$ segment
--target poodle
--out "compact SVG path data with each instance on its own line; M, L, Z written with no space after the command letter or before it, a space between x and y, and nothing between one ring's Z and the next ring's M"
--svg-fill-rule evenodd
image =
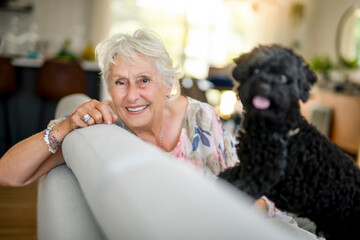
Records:
M251 196L257 198L264 195L274 202L278 208L311 220L317 225L316 233L323 236L327 239L351 239L355 236L360 236L358 226L360 219L360 170L346 154L324 136L313 126L308 123L300 113L300 100L304 102L309 98L309 90L316 81L316 76L301 56L295 54L293 50L277 45L255 47L251 52L242 55L235 60L236 66L233 71L233 76L237 83L235 88L245 110L238 135L236 148L240 161L239 165L227 170L218 176Z

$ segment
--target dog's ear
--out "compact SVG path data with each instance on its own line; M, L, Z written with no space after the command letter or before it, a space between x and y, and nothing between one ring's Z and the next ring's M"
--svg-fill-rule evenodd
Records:
M309 97L309 93L310 89L315 82L316 82L317 78L315 74L309 66L308 63L307 65L303 59L304 58L299 57L300 66L302 74L300 75L301 79L299 79L300 97L300 99L304 102L306 102L307 101Z
M239 81L241 77L241 71L239 66L238 65L233 69L232 74L233 78L237 81Z
M247 65L248 67L247 58L247 54L246 53L241 55L237 58L233 59L233 60L236 65L232 72L233 79L240 83L248 74Z

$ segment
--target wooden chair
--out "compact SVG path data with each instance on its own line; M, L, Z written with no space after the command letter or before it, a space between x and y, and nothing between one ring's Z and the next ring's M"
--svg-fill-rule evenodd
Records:
M37 94L41 99L39 130L44 129L49 121L54 116L56 104L61 98L70 94L77 93L81 93L86 94L87 90L85 72L81 66L77 61L69 61L51 60L47 60L40 69L38 78L35 89ZM49 112L49 107L46 106L51 104Z

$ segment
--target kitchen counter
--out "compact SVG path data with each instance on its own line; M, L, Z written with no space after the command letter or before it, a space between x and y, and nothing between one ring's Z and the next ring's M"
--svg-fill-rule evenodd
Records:
M301 103L301 110L304 117L310 120L312 109L317 106L323 106L332 110L332 115L329 133L329 139L345 151L354 155L359 155L360 151L360 95L354 94L349 94L321 89L322 88L315 88L311 93L309 100L305 103ZM360 167L360 156L357 156L357 163Z

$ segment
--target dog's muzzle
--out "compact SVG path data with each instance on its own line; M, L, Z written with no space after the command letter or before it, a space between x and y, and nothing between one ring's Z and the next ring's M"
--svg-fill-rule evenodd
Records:
M255 108L260 110L264 110L269 108L271 104L270 100L268 98L261 96L258 95L256 96L252 99L252 103Z

